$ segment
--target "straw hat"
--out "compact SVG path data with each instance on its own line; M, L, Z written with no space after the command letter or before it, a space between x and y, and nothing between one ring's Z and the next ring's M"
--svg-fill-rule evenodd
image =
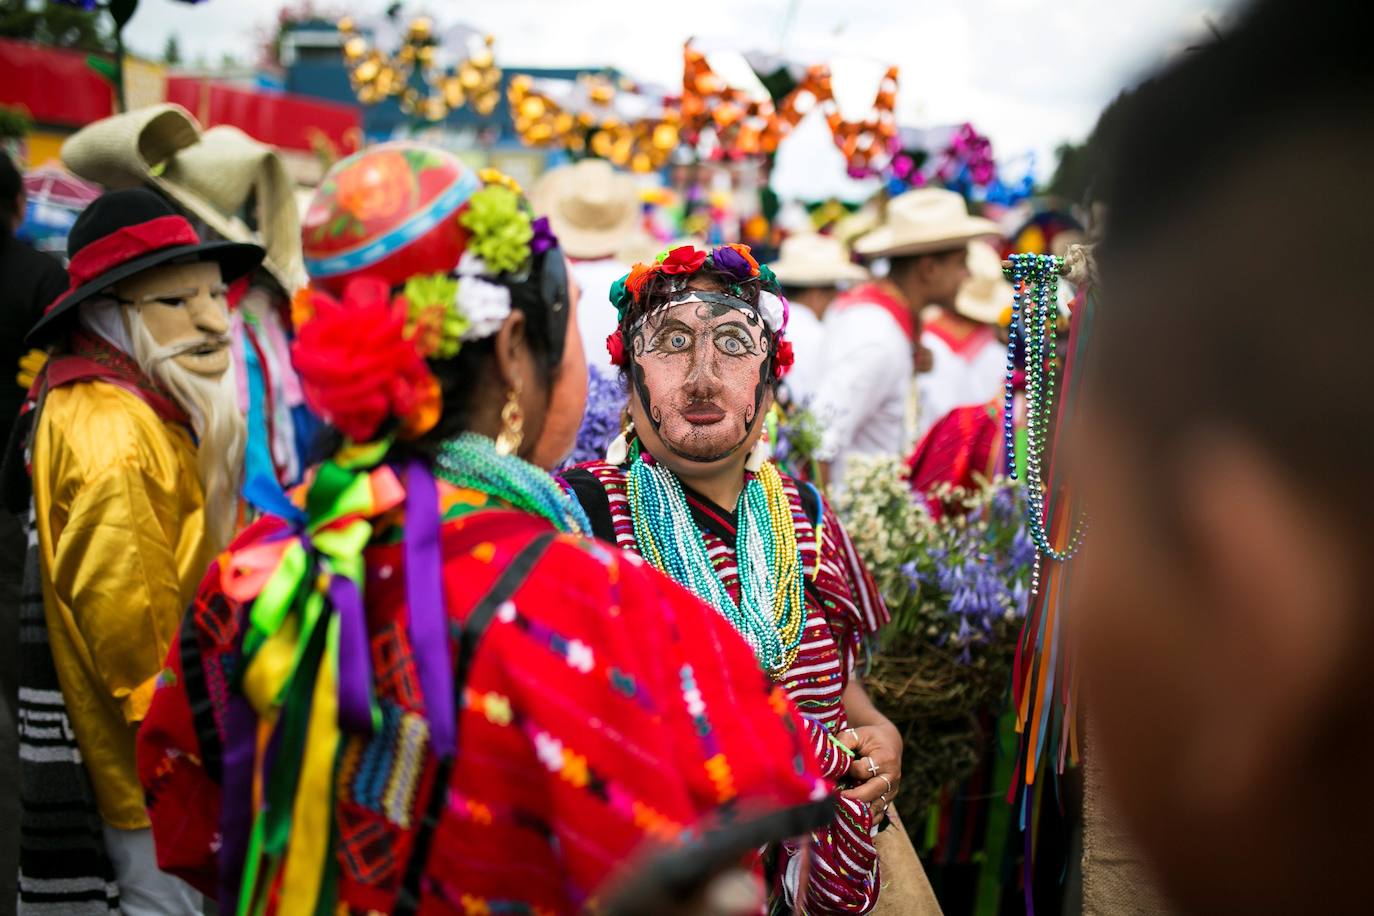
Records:
M798 233L783 240L778 258L769 265L780 283L786 286L801 287L834 287L843 284L862 282L868 278L867 271L851 262L842 243L833 237L814 233Z
M530 197L536 213L546 216L565 253L574 258L588 259L612 256L624 246L638 226L640 219L640 203L634 180L626 174L615 170L607 161L588 158L572 165L555 168L540 178Z
M1005 308L1011 304L1013 291L1011 284L1004 278L1001 259L997 251L989 244L979 241L969 242L967 262L970 275L961 288L955 302L955 313L978 323L993 325L998 323Z
M964 198L956 192L934 188L923 188L907 192L889 201L883 222L854 243L855 251L866 257L892 256L927 253L955 248L974 238L999 233L996 224L986 219L970 216Z
M185 108L167 103L121 114L90 124L67 139L62 148L63 163L75 174L113 189L151 185L227 240L261 244L268 250L264 266L289 294L305 283L300 243L300 219L294 196L294 185L276 151L232 126L218 126L203 132ZM255 191L260 237L237 215Z

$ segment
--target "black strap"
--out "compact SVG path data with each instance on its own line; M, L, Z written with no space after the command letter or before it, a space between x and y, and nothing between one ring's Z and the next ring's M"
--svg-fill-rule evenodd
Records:
M573 468L561 473L561 477L572 489L572 495L580 503L592 526L592 533L596 538L617 547L617 542L607 493L601 482L587 468Z
M490 590L471 611L463 623L454 674L455 709L461 711L455 722L455 752L453 757L443 758L438 763L425 812L415 836L404 879L393 914L415 914L419 909L422 878L428 864L431 844L448 795L447 787L454 761L461 747L461 712L466 684L476 651L498 609L519 589L556 535L547 531L533 539L513 560L501 574Z
M819 528L823 509L823 500L817 488L812 483L805 481L795 481L800 499L807 517L811 521L813 528Z
M184 615L180 635L180 658L182 669L182 683L190 708L200 756L207 776L217 785L222 783L222 744L215 718L202 658L202 651L197 623L197 605L193 602ZM219 620L226 620L226 597L217 593L212 598L208 610Z

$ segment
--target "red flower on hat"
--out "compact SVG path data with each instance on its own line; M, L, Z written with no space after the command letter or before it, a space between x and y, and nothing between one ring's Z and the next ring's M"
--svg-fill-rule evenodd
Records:
M663 272L669 274L690 274L701 268L705 261L707 256L706 252L696 250L689 245L672 249L660 265Z
M626 353L624 340L621 329L619 327L606 339L606 347L613 364L619 367L626 365Z
M405 312L393 307L386 282L366 275L348 282L341 303L319 292L312 295L313 316L302 325L291 348L292 361L302 381L303 392L310 407L354 442L371 442L386 419L393 417L404 420L419 411L431 415L436 387L429 368L405 332Z
M660 265L656 263L652 264L637 264L628 275L626 282L626 289L634 297L635 301L639 300L641 291L646 283L659 271Z
M790 342L784 338L778 340L775 352L773 370L775 378L780 380L786 376L793 364L794 360L793 348Z

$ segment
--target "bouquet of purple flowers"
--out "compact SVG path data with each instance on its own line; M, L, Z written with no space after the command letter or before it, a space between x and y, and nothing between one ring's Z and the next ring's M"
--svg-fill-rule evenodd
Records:
M1026 613L1035 548L1026 528L1024 488L1017 482L1000 477L968 489L943 485L927 495L941 502L941 518L933 518L924 501L912 492L902 463L889 459L856 459L851 462L837 508L857 548L877 582L892 616L866 681L877 703L905 735L903 813L913 816L972 770L989 740L985 725L1004 707L1017 640Z

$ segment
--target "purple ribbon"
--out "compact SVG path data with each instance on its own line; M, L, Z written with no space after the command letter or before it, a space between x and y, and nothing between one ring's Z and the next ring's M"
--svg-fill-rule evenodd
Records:
M344 575L331 575L328 596L340 623L338 657L338 719L341 731L369 737L374 730L371 701L372 677L370 661L370 646L362 597L355 583Z
M455 749L455 713L445 605L437 485L424 461L415 459L410 462L407 473L407 499L405 513L405 573L410 635L434 750L442 758L451 757Z
M221 845L219 851L220 902L227 912L236 912L254 813L252 789L256 749L257 715L248 700L241 693L230 691L228 698L225 720L225 737L222 761L222 790L220 816Z

